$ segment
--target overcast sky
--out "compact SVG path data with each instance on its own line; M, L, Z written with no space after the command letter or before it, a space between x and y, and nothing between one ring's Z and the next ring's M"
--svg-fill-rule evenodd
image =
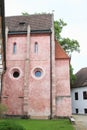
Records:
M74 69L74 73L75 73L81 69L81 68L86 67L87 67L87 47L86 43L87 33L87 0L5 0L5 16L10 16L21 15L22 12L28 12L29 14L38 13L46 12L47 13L52 13L53 10L54 12L54 20L59 20L60 18L64 20L63 21L67 23L67 26L63 28L62 35L63 37L67 37L71 39L74 39L78 41L80 45L80 53L74 53L72 54L71 63Z

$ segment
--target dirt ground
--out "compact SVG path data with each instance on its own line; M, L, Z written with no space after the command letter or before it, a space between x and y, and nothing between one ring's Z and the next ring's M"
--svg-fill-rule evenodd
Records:
M74 126L76 130L87 130L87 115L74 115L72 116L75 120L75 125Z

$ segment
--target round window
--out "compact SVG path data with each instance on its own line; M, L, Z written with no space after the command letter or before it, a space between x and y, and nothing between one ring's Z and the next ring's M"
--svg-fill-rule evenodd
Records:
M20 68L13 68L11 69L9 74L10 78L18 79L21 75L22 72L21 72Z
M13 77L16 78L18 78L20 74L18 71L14 71L13 73Z
M41 77L42 73L42 72L38 70L36 71L35 72L35 76L37 77Z
M44 76L44 72L43 68L39 67L35 67L31 72L32 72L32 77L39 80L40 79Z

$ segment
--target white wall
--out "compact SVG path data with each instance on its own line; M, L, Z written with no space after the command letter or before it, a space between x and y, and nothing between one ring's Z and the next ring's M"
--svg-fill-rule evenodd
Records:
M71 90L72 104L72 113L76 114L74 113L76 113L76 108L78 108L78 114L85 114L84 111L85 107L87 110L87 99L84 100L83 97L83 91L87 91L87 87L80 87L78 88L72 88ZM78 92L78 100L75 100L75 92Z

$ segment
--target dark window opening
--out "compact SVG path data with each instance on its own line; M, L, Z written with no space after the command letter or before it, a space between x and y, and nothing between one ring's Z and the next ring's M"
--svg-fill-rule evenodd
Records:
M75 100L78 100L78 92L75 92Z
M18 78L20 74L18 73L20 72L15 71L13 74L14 79L15 78Z
M19 25L25 25L25 22L19 22Z
M84 111L85 114L87 114L87 108L85 108Z
M84 91L83 94L83 99L87 99L87 91Z
M38 53L38 43L36 41L34 47L34 52L37 53Z
M13 54L16 54L16 48L17 50L16 44L15 42L13 45Z
M78 114L78 108L76 108L76 114Z

